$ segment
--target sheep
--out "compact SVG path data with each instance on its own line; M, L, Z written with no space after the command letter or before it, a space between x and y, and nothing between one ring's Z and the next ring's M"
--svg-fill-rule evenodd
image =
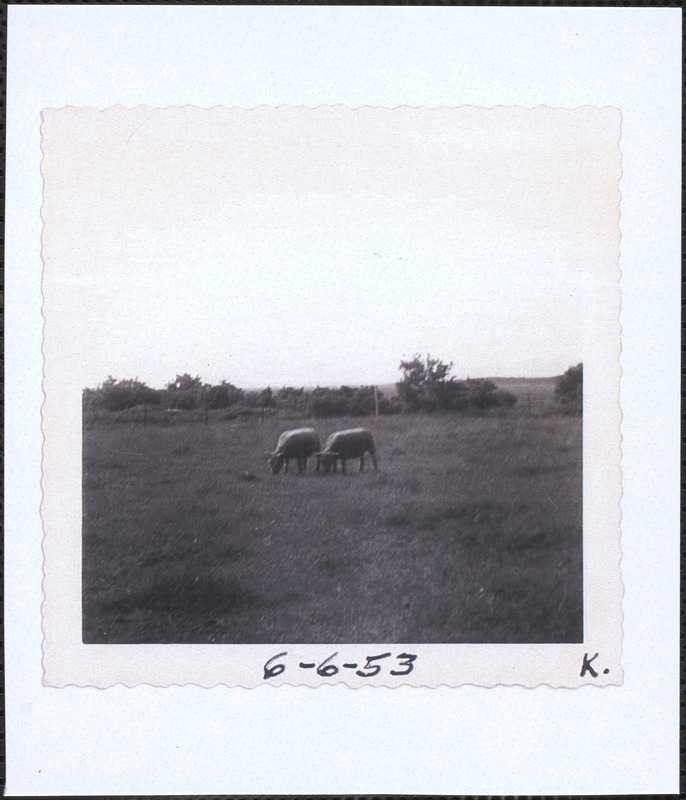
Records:
M278 474L284 465L284 473L288 474L289 460L293 458L297 459L298 473L306 471L308 458L320 449L320 440L315 430L308 428L302 428L283 432L279 438L275 451L268 456L269 466L273 474ZM317 461L317 471L319 471L319 461Z
M346 458L360 458L360 472L364 470L364 457L366 452L370 454L375 470L378 471L374 443L372 435L367 429L359 428L334 432L328 438L325 444L324 450L315 454L317 458L317 470L321 467L323 472L327 474L333 466L333 471L337 472L337 461L341 459L342 473L346 473Z

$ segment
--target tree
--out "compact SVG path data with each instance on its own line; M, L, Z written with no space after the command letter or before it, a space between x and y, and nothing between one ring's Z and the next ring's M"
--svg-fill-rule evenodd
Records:
M212 386L207 390L206 397L208 408L213 409L218 409L227 408L239 401L243 398L244 392L232 384L223 380L220 384Z
M244 392L244 400L246 405L250 408L272 408L276 407L276 399L270 387L268 387L262 390L252 390Z
M167 390L172 391L199 391L204 387L201 379L199 376L193 377L190 374L186 373L182 375L177 374L175 380L167 384Z
M582 414L583 388L583 364L580 363L575 366L571 367L562 375L557 378L554 393L555 400L563 412L569 414Z
M516 402L516 397L507 391L499 390L495 382L489 379L476 379L458 380L449 374L453 367L452 363L447 364L429 355L423 360L421 355L417 355L410 361L401 361L400 368L404 373L402 381L397 383L398 394L405 410L413 412L420 411L432 412L437 410L470 411L478 411L484 414L490 409L497 407L512 407Z
M344 393L339 390L321 387L317 387L310 392L308 400L308 410L311 415L317 418L339 416L344 416L347 412L347 399Z
M348 406L347 413L353 416L370 416L374 415L376 407L375 392L375 387L372 385L358 387L348 399ZM382 399L383 393L377 391L377 395Z
M453 366L452 362L447 364L427 354L426 359L422 361L422 356L417 353L411 361L401 361L399 369L403 372L403 379L396 384L399 396L408 410L413 411L423 410L432 411L445 407L448 399L453 393L454 378L447 378Z
M259 397L259 403L262 408L274 408L276 405L276 400L273 394L271 387L268 387L261 391Z
M84 390L84 403L90 408L103 407L111 411L119 411L145 403L154 404L160 403L160 393L137 379L118 380L110 376L95 390Z
M210 387L202 382L199 376L193 377L188 373L181 375L177 375L174 381L168 383L165 390L168 407L178 409L191 410L201 405L204 401L205 394Z
M299 388L289 387L283 387L277 391L275 398L278 406L291 411L302 412L305 410L307 403L307 394L304 387Z

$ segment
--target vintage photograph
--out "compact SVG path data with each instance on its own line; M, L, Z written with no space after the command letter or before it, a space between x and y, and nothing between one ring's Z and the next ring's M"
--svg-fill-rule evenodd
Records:
M616 796L673 792L678 784L680 215L682 14L676 8L140 4L10 4L7 13L6 293L4 666L7 796Z
M402 642L582 642L583 635L582 594L581 363L557 378L493 380L441 378L450 365L418 357L403 363L404 378L394 386L286 387L243 390L225 381L212 386L186 373L156 390L137 380L111 380L84 392L83 545L83 638L90 643Z
M180 644L580 644L585 641L584 420L589 394L583 367L597 375L616 354L619 139L619 114L615 109L350 109L345 107L228 109L116 107L103 112L86 109L45 110L43 124L47 334L50 299L60 297L60 327L81 343L71 376L80 389L80 634L83 645ZM590 384L595 404L616 403ZM52 328L52 344L59 349L65 340ZM605 534L616 545L617 529Z

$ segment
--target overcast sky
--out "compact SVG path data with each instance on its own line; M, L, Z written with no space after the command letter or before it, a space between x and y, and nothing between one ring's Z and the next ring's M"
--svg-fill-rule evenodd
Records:
M456 377L556 375L585 358L585 319L616 266L618 241L619 113L613 109L347 109L340 107L241 110L177 108L162 110L116 107L107 111L64 109L44 112L44 282L62 320L61 336L78 345L81 385L94 387L108 377L137 378L157 388L185 371L214 383L224 379L242 387L389 383L399 379L399 360L427 352L453 364Z

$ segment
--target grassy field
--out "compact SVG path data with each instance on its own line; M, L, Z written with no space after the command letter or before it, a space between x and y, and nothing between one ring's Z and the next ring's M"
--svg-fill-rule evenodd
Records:
M490 417L402 416L349 420L220 419L159 425L97 423L83 426L83 638L86 643L266 643L573 642L582 640L582 523L581 422L580 418L528 414L525 403L510 414ZM352 463L348 475L316 475L312 460L308 474L271 475L265 461L281 430L307 424L317 428L323 440L333 430L365 424L375 434L380 470L358 473Z

